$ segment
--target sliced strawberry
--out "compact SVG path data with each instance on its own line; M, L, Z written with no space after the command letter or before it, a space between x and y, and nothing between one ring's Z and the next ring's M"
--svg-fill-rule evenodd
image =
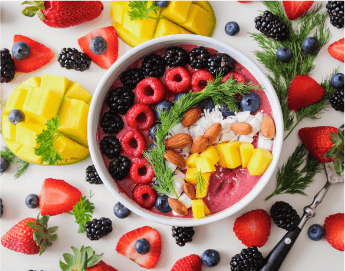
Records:
M344 38L341 39L331 44L328 49L329 54L334 58L340 61L344 62Z
M201 271L202 264L202 260L201 259L198 255L194 254L192 254L181 259L176 262L171 270L172 271Z
M325 237L330 245L336 249L342 251L344 251L344 213L338 213L328 216L325 220L324 225Z
M108 69L117 60L118 56L118 37L116 32L113 26L109 26L95 30L84 36L78 39L78 43L83 52L87 54L91 59L94 62L99 66L104 69ZM98 36L104 38L107 44L107 50L102 54L98 55L92 52L90 48L90 43L93 38Z
M145 268L150 269L154 267L157 263L160 256L161 250L161 239L158 231L148 226L144 226L144 227L131 231L122 236L116 246L116 251L121 254ZM143 238L147 239L150 244L150 249L148 253L144 254L140 254L136 251L134 246L136 241Z
M28 44L30 48L30 54L26 59L20 60L13 58L15 63L15 68L16 72L21 72L26 73L34 71L42 67L47 64L53 59L54 55L53 51L44 45L29 38L25 36L19 35L15 35L14 38L13 42L14 44L18 42L24 42Z
M80 201L82 194L78 189L72 186L66 182L62 180L55 179L49 178L44 181L42 187L39 199L39 206L42 215L48 215L52 216L60 214L66 212L71 211L76 203Z
M314 1L282 1L287 17L291 20L294 20L300 17L305 13L308 11L308 10L312 5Z
M241 3L247 3L252 2L254 1L237 1Z

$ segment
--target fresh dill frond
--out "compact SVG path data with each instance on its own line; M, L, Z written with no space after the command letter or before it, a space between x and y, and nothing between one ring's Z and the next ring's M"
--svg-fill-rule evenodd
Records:
M196 185L197 189L201 190L199 191L206 190L206 181L204 177L201 172L201 170L200 170L195 174L196 180L197 178L197 183Z
M129 1L128 7L129 5L130 9L128 12L131 21L138 19L142 20L143 19L150 19L148 18L155 19L163 19L165 18L157 17L153 17L149 15L152 10L158 17L158 12L161 8L155 4L155 0L154 2L153 0L150 6L148 6L148 1Z
M0 157L4 157L10 164L10 166L17 164L17 171L15 175L15 179L19 178L27 169L30 164L27 162L16 157L14 153L6 146L0 152Z
M16 157L12 152L6 145L0 152L0 157L2 157L12 165L15 163L15 159Z
M28 169L28 168L30 164L30 163L27 162L18 158L18 160L16 162L17 166L18 165L16 174L14 175L16 180L18 178Z

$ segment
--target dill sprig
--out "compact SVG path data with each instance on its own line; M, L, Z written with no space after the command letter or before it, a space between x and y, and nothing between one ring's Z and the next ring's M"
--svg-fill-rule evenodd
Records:
M154 17L149 15L152 10L157 16L160 9L160 7L155 4L155 0L154 2L153 0L150 6L148 6L148 1L129 1L128 7L129 5L130 9L128 12L131 21L133 21L137 19L141 20L146 18L147 19L151 18L152 19L163 19L165 18L158 17Z
M204 177L201 172L201 170L199 170L195 175L195 176L197 180L197 182L196 187L199 188L200 191L205 190L206 190L206 181Z
M27 169L30 164L27 162L15 156L10 149L6 146L0 152L0 157L4 157L10 164L10 166L17 164L17 171L15 175L14 174L15 179L19 178Z
M17 171L15 175L14 174L15 179L19 178L27 169L29 167L30 163L27 162L18 158L16 161L17 167Z

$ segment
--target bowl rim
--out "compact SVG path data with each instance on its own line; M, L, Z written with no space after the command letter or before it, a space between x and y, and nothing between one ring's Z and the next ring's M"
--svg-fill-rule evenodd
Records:
M283 135L284 131L282 111L277 95L271 83L267 77L253 61L237 49L228 44L209 37L189 34L181 34L179 35L173 35L156 38L141 44L132 49L127 52L114 63L103 76L101 80L97 86L90 105L87 127L87 135L91 158L101 179L109 191L128 208L140 216L161 224L173 226L196 226L203 225L221 220L238 212L244 208L258 196L267 184L273 174L279 160L283 143ZM105 166L100 149L98 145L97 131L100 115L100 111L110 87L123 70L135 61L151 52L164 48L167 48L179 44L190 44L213 48L220 52L227 53L248 70L260 84L264 90L269 101L273 112L276 126L276 134L272 151L273 159L271 163L254 188L238 202L224 210L204 218L200 219L163 216L142 208L125 194L119 191L115 182ZM116 77L112 74L117 72ZM221 47L223 50L216 49ZM127 59L134 59L130 61Z

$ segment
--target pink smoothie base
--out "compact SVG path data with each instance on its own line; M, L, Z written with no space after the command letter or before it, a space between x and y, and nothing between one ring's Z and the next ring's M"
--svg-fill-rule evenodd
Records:
M213 214L224 210L235 204L245 197L255 186L262 176L251 176L246 169L238 168L230 170L217 167L217 171L211 175L211 177L207 195L203 200ZM125 194L129 198L134 200L132 196L132 192L136 184L129 177L121 181L114 180L118 187L120 192ZM251 90L260 96L261 104L257 112L261 112L269 115L273 118L272 110L266 94L261 90ZM242 74L247 82L251 82L255 85L259 84L252 74L243 66L239 63L235 61L233 71ZM131 128L126 124L125 115L121 115L124 123L124 128L115 136L120 139L124 132ZM104 133L98 123L97 132L98 146L102 138L110 134ZM174 217L173 212L163 213L152 207L149 211L165 216ZM128 69L141 67L142 58L128 66ZM173 100L175 94L166 89L165 99ZM179 45L188 52L198 46L192 45ZM119 76L114 82L111 89L122 86ZM148 131L141 131L147 140L147 146L153 142L148 135ZM109 164L112 160L104 155L102 155L106 168L109 168ZM100 113L100 117L109 110L108 106L104 103ZM163 56L166 48L155 51L154 53ZM186 64L185 68L192 74L195 69ZM191 207L187 216L183 218L193 218ZM255 148L257 145L257 134L255 135L253 144ZM207 48L212 55L218 52L211 48ZM133 161L139 158L133 158L122 152L121 155L125 155ZM164 76L159 79L164 83ZM139 102L137 99L135 102Z

